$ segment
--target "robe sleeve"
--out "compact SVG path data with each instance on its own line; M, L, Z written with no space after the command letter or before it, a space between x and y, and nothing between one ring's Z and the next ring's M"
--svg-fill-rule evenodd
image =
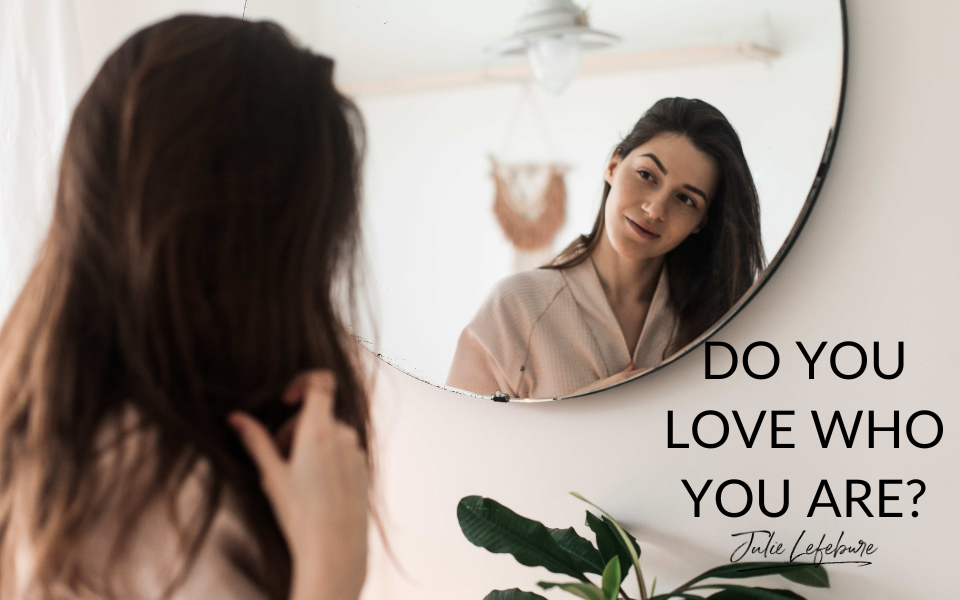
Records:
M528 392L530 371L526 369L531 335L539 319L566 285L562 276L556 271L539 269L515 274L498 282L471 322L466 327L461 334L447 381L448 386L483 395L491 395L499 391L513 398L523 397Z
M170 597L173 600L268 600L267 592L259 584L263 570L269 568L266 558L262 556L252 533L245 524L229 490L225 490L221 504L216 510L209 528L195 559ZM171 574L180 572L185 557L182 552L176 527L172 525L169 515L163 506L153 505L144 515L125 558L131 562L129 570L133 594L124 594L128 598L156 598L171 582ZM190 511L199 506L199 496L205 492L199 484L199 473L195 472L180 491L179 509L192 516ZM208 465L204 464L198 471L202 472Z
M261 582L270 564L269 557L263 556L253 533L245 524L236 496L225 488L193 562L186 568L189 557L181 533L181 526L195 527L205 502L210 466L209 461L200 461L180 487L173 507L166 497L157 498L147 504L132 524L118 518L120 505L130 498L129 493L149 480L153 463L135 460L133 453L150 449L155 439L154 432L131 431L121 426L104 428L97 472L92 476L99 507L91 532L84 536L71 572L82 574L76 581L54 581L54 597L64 600L84 600L103 597L108 591L125 600L148 600L163 596L176 600L269 600ZM34 578L34 547L28 531L18 526L12 539L16 560L9 583L1 591L12 589L18 592L10 597L41 597ZM117 552L116 537L129 528L127 543ZM134 415L130 409L123 416Z
M519 396L517 392L507 379L506 375L494 357L484 346L478 338L472 327L468 326L463 331L460 337L446 384L448 386L467 391L484 395L491 395L498 391L513 397Z
M267 594L260 586L255 573L267 567L263 563L264 559L260 554L252 535L232 506L224 506L216 512L210 529L196 558L181 586L177 588L172 597L176 600L206 600L215 598L219 600L268 600Z

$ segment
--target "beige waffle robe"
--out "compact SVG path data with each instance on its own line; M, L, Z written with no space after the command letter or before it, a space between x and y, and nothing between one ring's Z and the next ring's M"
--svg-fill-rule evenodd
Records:
M649 369L662 362L676 331L678 319L670 298L666 268L662 269L636 348L629 350L619 324L607 299L592 259L588 259L578 265L564 269L540 269L518 273L499 282L473 319L462 332L446 384L451 387L485 395L501 392L513 398L551 398L570 394L599 380L621 372L633 361L636 369Z
M258 585L264 569L270 569L269 557L262 556L253 534L244 523L236 498L230 489L226 489L195 561L180 585L171 596L171 600L267 600L267 593ZM117 591L123 600L156 600L181 570L187 557L178 538L178 525L195 517L202 506L210 464L202 460L184 483L176 500L180 520L175 523L165 502L159 500L147 507L134 527L129 546L119 560ZM124 458L140 443L152 443L153 433L126 433L134 411L127 411L125 424L109 423L101 434L101 462L104 472L111 472L119 466L122 474L110 487L99 485L103 509L96 522L96 534L83 539L83 569L94 576L101 574L111 555L113 542L122 524L116 517L118 504L124 502L124 494L132 486L145 485L141 476L146 472ZM0 590L11 598L30 600L38 597L32 587L33 549L29 534L24 526L26 519L16 516L13 521L12 539L13 551L6 557L5 571L14 575L0 582ZM54 600L100 600L101 596L82 585L76 590L57 584L54 590Z

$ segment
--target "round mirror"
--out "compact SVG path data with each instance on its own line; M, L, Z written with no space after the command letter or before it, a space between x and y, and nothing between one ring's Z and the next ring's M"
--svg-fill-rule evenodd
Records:
M842 106L845 59L845 9L839 0L678 0L666 3L643 0L597 0L585 11L569 0L397 3L380 0L360 4L319 0L248 0L245 19L277 21L314 50L334 58L336 85L362 109L366 131L364 228L369 290L376 301L377 328L356 324L356 336L389 364L428 383L499 400L538 400L583 395L647 374L672 362L718 330L761 288L797 237L825 176Z

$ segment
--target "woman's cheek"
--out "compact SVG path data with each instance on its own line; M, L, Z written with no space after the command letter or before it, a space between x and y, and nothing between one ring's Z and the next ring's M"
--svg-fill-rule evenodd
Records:
M672 247L675 248L685 241L690 235L694 235L694 231L698 222L700 222L697 219L685 218L683 223L675 230L672 236L671 243Z

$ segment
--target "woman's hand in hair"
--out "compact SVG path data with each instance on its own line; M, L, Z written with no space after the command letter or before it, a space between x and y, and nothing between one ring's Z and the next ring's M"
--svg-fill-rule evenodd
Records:
M367 549L368 472L365 452L361 449L357 432L334 418L333 410L336 381L331 372L317 369L298 376L287 389L283 399L290 403L302 402L303 406L295 425L288 458L284 458L276 442L261 423L244 413L231 413L230 420L258 467L262 485L288 543L293 560L291 599L354 600L358 598L365 577Z

